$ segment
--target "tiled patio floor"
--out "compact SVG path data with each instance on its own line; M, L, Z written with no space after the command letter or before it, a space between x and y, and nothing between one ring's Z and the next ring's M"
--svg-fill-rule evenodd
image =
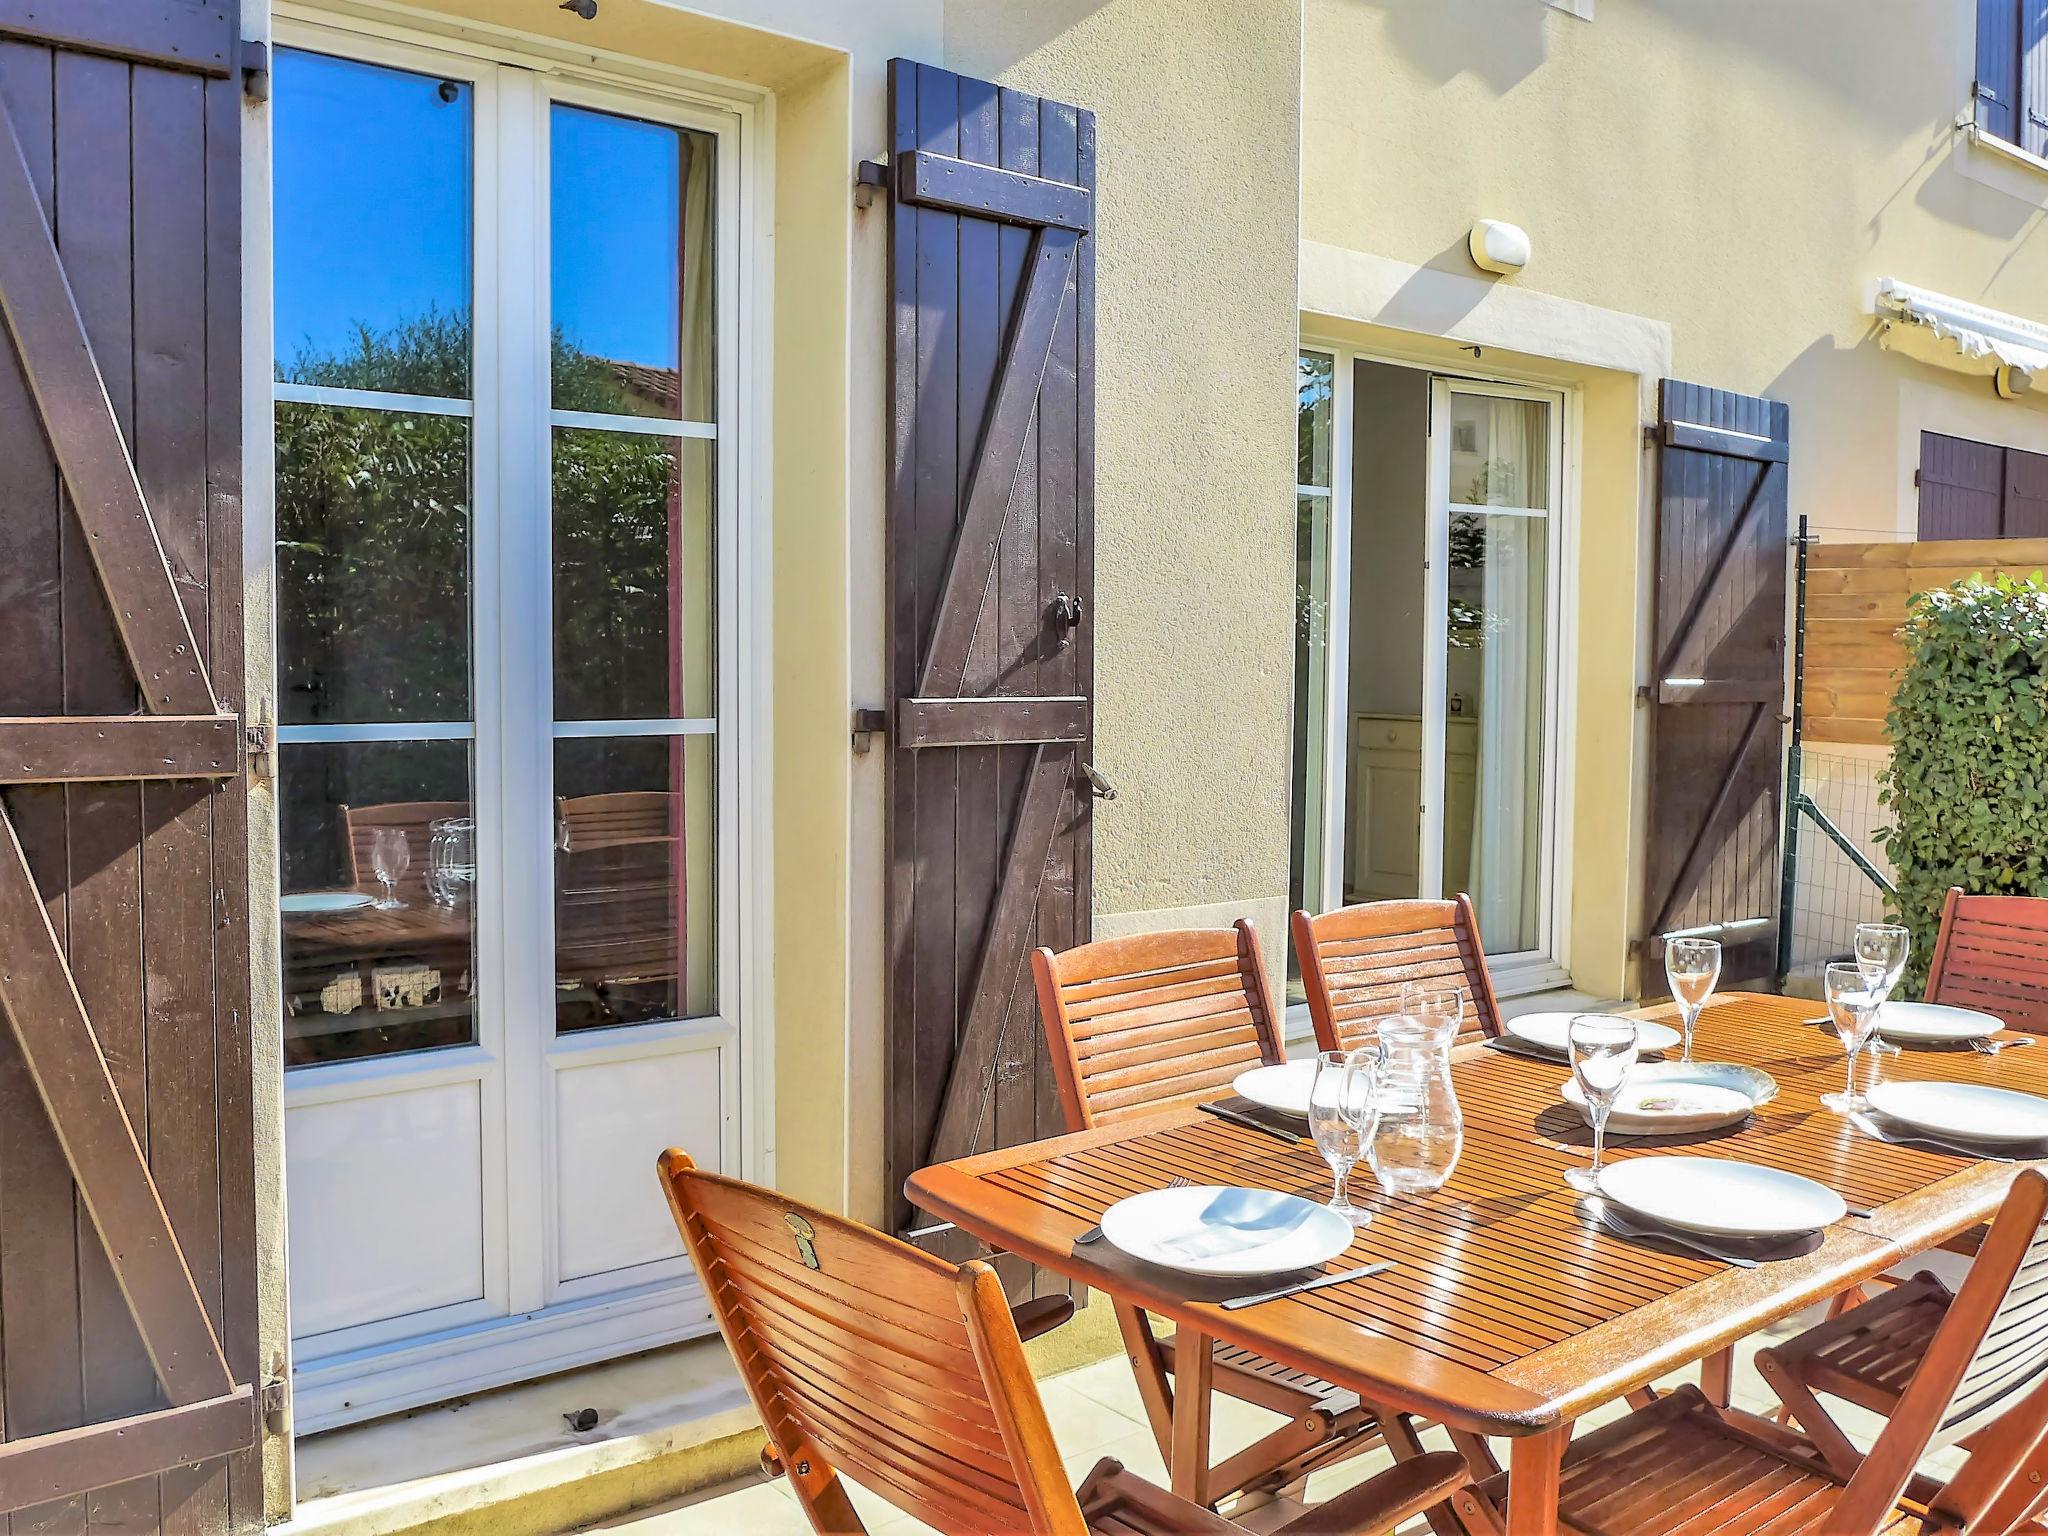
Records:
M1070 1476L1078 1482L1102 1457L1111 1456L1144 1475L1164 1483L1164 1469L1151 1433L1145 1426L1128 1363L1120 1356L1042 1382L1041 1391ZM747 1479L590 1528L647 1536L801 1536L810 1529L786 1482ZM1218 1456L1238 1449L1280 1424L1278 1416L1220 1395L1214 1410L1214 1442ZM1739 1349L1735 1393L1738 1404L1761 1411L1776 1405L1751 1363L1756 1345L1793 1334L1819 1316L1818 1310L1783 1324ZM1375 1451L1313 1476L1304 1492L1308 1503L1318 1502L1387 1464L1386 1452ZM912 1536L929 1528L855 1486L851 1498L874 1536ZM1241 1516L1254 1529L1268 1528L1298 1511L1300 1504L1284 1500ZM1845 1407L1841 1420L1863 1440L1877 1428L1876 1418ZM1950 1452L1925 1464L1934 1475L1951 1474L1960 1453ZM1586 1421L1588 1426L1623 1410L1620 1406ZM1432 1444L1444 1443L1439 1432L1424 1433ZM1402 1533L1427 1531L1420 1520Z

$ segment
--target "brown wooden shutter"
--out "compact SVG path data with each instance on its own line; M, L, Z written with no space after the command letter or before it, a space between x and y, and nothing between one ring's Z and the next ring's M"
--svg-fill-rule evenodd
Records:
M2019 143L2021 121L2020 13L2023 0L1977 0L1975 88L1977 124L1987 133L2011 142Z
M1059 1132L1063 1124L1024 957L1038 942L1061 948L1086 939L1090 922L1090 797L1078 787L1092 729L1094 123L1087 111L900 59L892 64L892 478L889 505L890 660L888 1181L897 1200L907 1174L930 1162Z
M1918 537L1922 540L1983 539L2001 536L2006 476L2005 451L1998 447L1923 430L1918 481L1919 492Z
M0 1119L0 1507L16 1530L254 1531L262 1523L254 1403L257 1345L243 741L234 703L242 679L238 17L233 4L162 0L0 0L0 690Z
M1644 990L1653 993L1662 986L1660 934L1695 928L1724 942L1724 980L1730 983L1772 975L1776 948L1788 548L1788 409L1781 403L1664 379L1660 391L1655 667L1649 689L1653 710Z

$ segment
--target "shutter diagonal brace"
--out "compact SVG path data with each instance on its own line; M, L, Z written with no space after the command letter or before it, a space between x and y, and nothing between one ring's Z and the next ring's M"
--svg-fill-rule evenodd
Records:
M920 671L918 694L924 698L957 696L964 676L973 632L986 599L1037 400L1074 270L1079 236L1074 230L1048 227L1035 230L1027 257L1030 280L1015 316L998 366L1000 385L978 443L964 510L951 553Z
M218 714L218 705L39 199L12 118L0 104L0 296L0 304L112 613L116 628L149 712L193 715Z

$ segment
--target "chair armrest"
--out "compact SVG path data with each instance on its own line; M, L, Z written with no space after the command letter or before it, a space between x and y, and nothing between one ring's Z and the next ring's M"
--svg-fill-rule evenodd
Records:
M1317 1536L1384 1536L1411 1518L1452 1497L1471 1480L1465 1459L1457 1452L1439 1451L1399 1462L1349 1490L1301 1514L1277 1528L1279 1533L1313 1533Z
M1038 1337L1067 1322L1074 1316L1075 1308L1072 1296L1064 1294L1056 1294L1025 1301L1012 1308L1012 1317L1021 1340L1028 1340Z

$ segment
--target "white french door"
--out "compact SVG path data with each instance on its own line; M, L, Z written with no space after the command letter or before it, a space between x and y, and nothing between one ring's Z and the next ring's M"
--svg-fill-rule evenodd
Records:
M512 62L303 23L281 25L273 76L276 610L289 1271L299 1428L369 1416L678 1337L708 1320L652 1172L660 1148L679 1143L703 1165L737 1167L740 1112L739 899L743 764L736 698L739 121L726 111Z
M1517 384L1442 376L1332 348L1303 347L1298 362L1297 568L1292 899L1314 911L1374 899L1471 894L1497 982L1507 991L1530 990L1562 981L1562 879L1556 856L1563 739L1558 724L1563 673L1566 470L1563 394Z

